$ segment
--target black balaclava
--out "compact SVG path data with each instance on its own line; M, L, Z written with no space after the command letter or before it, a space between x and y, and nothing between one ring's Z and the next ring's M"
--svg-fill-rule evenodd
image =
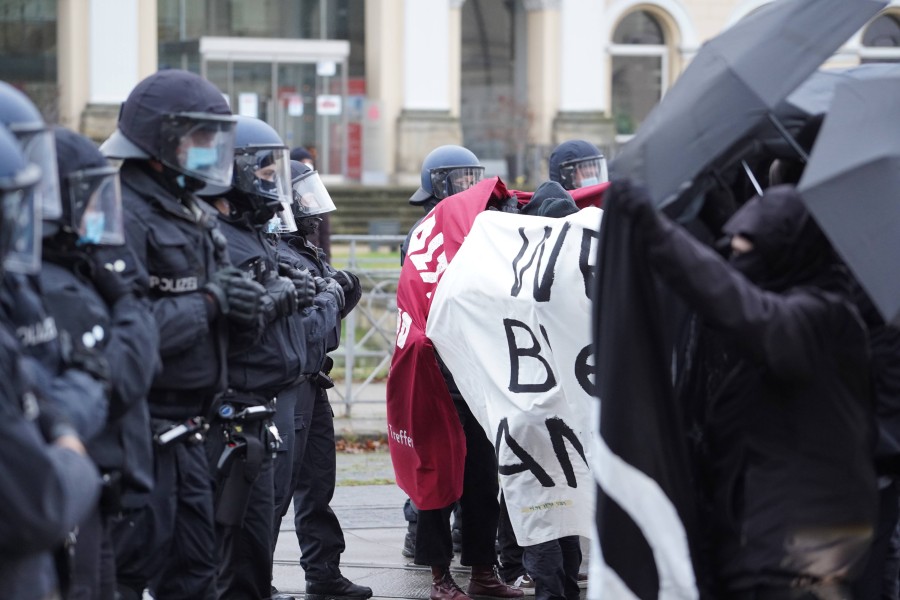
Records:
M753 250L732 257L731 263L754 283L767 290L779 292L804 283L811 283L829 271L835 263L835 256L830 244L805 207L800 196L792 186L778 186L767 189L763 196L756 196L741 207L724 225L723 231L729 236L741 235L753 243Z

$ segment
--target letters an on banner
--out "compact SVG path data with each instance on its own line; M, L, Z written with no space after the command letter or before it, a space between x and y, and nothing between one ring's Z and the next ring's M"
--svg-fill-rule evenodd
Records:
M597 390L592 351L590 294L596 275L597 240L602 211L592 206L562 220L489 211L479 215L454 258L446 267L433 296L425 333L450 371L476 418L494 442L498 457L501 483L513 527L520 545L531 545L569 535L591 536L594 513L594 482L588 466L593 424L591 416Z

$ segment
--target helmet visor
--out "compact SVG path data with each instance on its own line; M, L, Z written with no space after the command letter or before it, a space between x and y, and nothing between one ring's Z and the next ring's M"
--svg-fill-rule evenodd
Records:
M35 181L32 185L4 192L4 221L10 221L4 228L8 226L10 235L8 250L4 257L4 265L9 271L26 274L33 274L39 272L41 257L41 217L39 199L39 182ZM11 200L10 212L6 213L7 196L18 196L17 200ZM39 170L34 164L28 168Z
M432 187L434 196L440 199L462 192L479 182L484 178L484 167L478 166L459 166L432 170L431 176L432 180Z
M266 223L266 231L269 233L290 233L298 231L291 204L282 203L282 208Z
M322 182L317 171L310 171L293 181L293 192L297 207L297 214L302 217L312 216L334 211L336 207L329 193Z
M169 115L164 118L161 127L160 161L176 171L215 186L223 186L227 188L231 183L234 155L235 123L234 117L213 115L204 113L184 113L175 115Z
M78 244L109 245L124 245L124 233L121 191L118 170L113 167L94 168L75 172L66 178L72 200L74 217L77 221L72 225L78 235ZM79 211L83 206L83 210L79 216Z
M594 185L608 181L608 172L606 160L603 156L592 156L594 157L581 158L565 162L560 165L560 175L561 183L565 189L576 189L589 186Z
M40 206L42 218L51 220L61 218L62 210L59 190L58 169L57 165L55 139L51 129L41 127L40 129L30 128L13 128L12 130L19 142L26 160L35 164L40 167L42 176L36 192Z
M245 193L260 196L274 202L285 203L289 206L292 199L291 188L290 155L286 147L248 147L239 149L236 153L235 160L235 173L234 186Z

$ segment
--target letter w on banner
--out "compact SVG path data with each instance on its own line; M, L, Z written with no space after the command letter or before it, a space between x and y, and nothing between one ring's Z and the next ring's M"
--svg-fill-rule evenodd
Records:
M511 191L497 178L485 179L466 191L443 200L426 216L413 233L399 281L397 294L398 316L398 333L387 386L387 412L389 445L397 483L420 509L442 508L459 499L462 489L465 442L460 422L435 357L434 347L425 332L433 297L445 271L466 239L476 217L493 203L500 204L513 194L521 204L531 197L529 193ZM577 191L573 195L580 206L598 202L605 184ZM515 325L510 325L512 333L516 334Z

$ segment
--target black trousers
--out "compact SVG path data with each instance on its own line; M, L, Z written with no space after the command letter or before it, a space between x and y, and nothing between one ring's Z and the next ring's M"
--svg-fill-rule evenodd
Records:
M497 461L493 445L463 400L459 399L455 403L465 436L467 452L464 465L463 491L458 503L463 525L461 529L462 541L460 563L467 566L490 566L496 563L495 543L499 516L498 494L499 490ZM453 558L452 537L449 519L455 505L451 504L443 509L419 510L416 531L415 565L448 566Z
M268 448L269 434L267 429L268 421L256 421L241 425L244 435L256 437L263 445L264 451L259 469L250 487L243 518L238 524L224 524L217 519L215 528L218 550L217 593L219 598L231 598L247 600L264 600L269 598L272 566L273 485L273 469L271 453ZM211 465L221 455L224 443L221 438L223 426L215 423L211 428L206 441ZM219 503L229 501L220 499Z
M115 562L110 534L110 528L107 517L103 515L98 504L92 512L79 526L70 586L66 596L66 600L115 600L116 588Z
M339 521L329 505L334 495L336 479L336 454L334 434L334 415L325 390L312 382L305 382L279 395L279 405L286 394L294 394L293 400L285 400L285 405L294 404L293 427L288 426L280 405L276 417L285 429L281 437L290 430L292 450L276 454L275 515L273 523L273 538L277 540L277 531L291 501L294 503L294 525L301 553L300 563L307 581L328 581L340 577L340 557L346 546ZM286 472L292 476L286 486Z
M181 599L188 600L214 600L216 596L215 582L216 566L216 541L213 520L213 495L206 452L203 445L196 443L175 443L166 447L154 446L154 486L146 507L114 521L112 532L120 589L126 599L140 599L144 588L151 587L157 600Z
M501 491L500 500L500 514L498 526L498 541L500 565L499 571L502 579L506 582L514 582L517 578L527 573L523 564L523 549L518 543L511 524L505 499Z
M525 568L535 583L535 600L579 600L580 590L578 586L578 574L582 559L582 553L578 536L568 536L523 548L523 560Z

